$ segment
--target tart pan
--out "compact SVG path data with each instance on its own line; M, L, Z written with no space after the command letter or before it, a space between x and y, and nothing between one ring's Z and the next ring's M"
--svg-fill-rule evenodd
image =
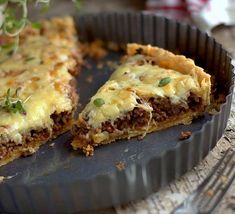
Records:
M107 41L111 41L124 44L130 42L155 45L194 59L197 64L214 76L217 89L226 95L226 101L220 107L219 112L212 116L207 114L193 121L191 125L180 125L164 130L149 134L142 140L133 139L129 140L121 140L113 144L97 148L93 157L86 157L80 153L71 149L70 145L71 137L69 133L65 133L56 139L41 147L39 151L31 157L21 158L7 165L0 168L0 176L14 176L6 178L0 185L0 213L74 213L80 211L96 210L126 203L144 198L183 174L199 163L215 145L224 132L230 112L234 78L230 55L211 37L194 27L151 14L133 13L104 13L102 14L84 15L76 17L81 42L98 38ZM113 70L106 66L102 69L96 69L97 62L104 64L108 61L118 61L123 53L115 53L109 53L107 57L98 62L92 59L87 59L92 68L83 68L81 75L78 79L78 92L80 96L79 112L96 91L108 78ZM181 131L189 131L193 133L189 139L182 141L177 140ZM115 166L121 163L124 169L120 170Z

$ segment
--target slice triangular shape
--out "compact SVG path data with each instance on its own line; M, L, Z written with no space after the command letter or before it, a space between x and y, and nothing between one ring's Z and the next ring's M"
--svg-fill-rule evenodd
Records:
M195 65L193 60L187 58L181 55L176 55L170 52L160 48L135 44L129 44L127 48L127 55L122 63L114 72L109 79L97 92L91 99L79 116L78 120L74 126L73 131L74 138L72 143L73 149L82 149L86 155L92 155L95 147L103 144L107 144L119 139L129 138L137 136L143 136L147 133L163 129L179 124L187 124L191 123L193 119L202 113L210 103L210 92L211 88L210 75L204 72L203 69Z

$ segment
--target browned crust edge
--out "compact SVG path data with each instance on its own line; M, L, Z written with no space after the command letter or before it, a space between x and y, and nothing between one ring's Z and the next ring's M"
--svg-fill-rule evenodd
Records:
M176 55L171 52L161 48L155 46L147 45L142 45L134 43L131 43L127 45L127 55L130 56L137 54L137 53L152 57L154 61L155 64L167 69L172 69L177 71L183 74L187 74L190 75L196 79L197 79L200 86L200 94L197 94L203 99L203 103L206 105L210 105L211 83L211 76L205 72L203 68L196 66L193 60L182 55Z

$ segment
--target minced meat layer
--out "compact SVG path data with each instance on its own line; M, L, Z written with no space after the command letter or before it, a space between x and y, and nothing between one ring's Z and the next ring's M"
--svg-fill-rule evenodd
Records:
M27 148L36 143L39 142L39 144L46 141L53 136L50 135L56 136L61 133L70 122L72 118L72 113L70 112L63 112L59 114L55 113L51 115L51 119L52 118L54 123L51 131L47 128L46 128L39 130L32 130L29 132L25 134L23 134L22 144L11 141L1 142L0 140L0 161L10 153L14 153L14 151L22 150L23 152L25 149L25 155L30 154L27 150Z
M191 92L187 101L187 105L183 104L172 104L169 98L150 98L147 103L153 108L152 115L150 115L150 112L144 110L144 109L136 107L130 112L127 113L124 117L116 119L113 123L109 121L102 123L101 130L97 130L99 131L111 133L115 132L117 130L121 131L131 129L136 129L147 126L150 119L151 119L157 122L161 122L171 118L175 116L186 112L190 110L197 111L203 111L204 105L203 107L201 98ZM87 134L89 134L89 128L84 126L85 127L74 127L73 131L76 136L76 140L85 145L89 143L89 144L93 144L87 138Z

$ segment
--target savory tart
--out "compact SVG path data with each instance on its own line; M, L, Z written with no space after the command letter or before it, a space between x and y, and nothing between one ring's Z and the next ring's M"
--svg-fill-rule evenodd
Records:
M82 149L86 155L92 155L95 146L110 143L118 139L129 138L136 136L144 137L148 133L180 124L190 124L194 118L203 113L210 102L210 94L211 88L210 75L205 73L203 69L195 65L193 60L187 58L181 55L176 55L170 52L160 48L135 44L129 44L127 48L127 54L119 67L114 72L109 79L98 91L91 99L79 116L78 120L75 124L72 131L74 136L72 144L74 149Z
M27 27L22 34L20 38L20 43L18 51L12 56L7 47L3 47L0 53L0 165L3 165L20 156L34 153L42 144L71 128L74 109L77 103L77 97L74 82L74 75L78 74L79 68L81 61L74 23L72 18L68 17L62 18L54 18L50 20L45 20L40 23L40 29L35 29L31 27Z

